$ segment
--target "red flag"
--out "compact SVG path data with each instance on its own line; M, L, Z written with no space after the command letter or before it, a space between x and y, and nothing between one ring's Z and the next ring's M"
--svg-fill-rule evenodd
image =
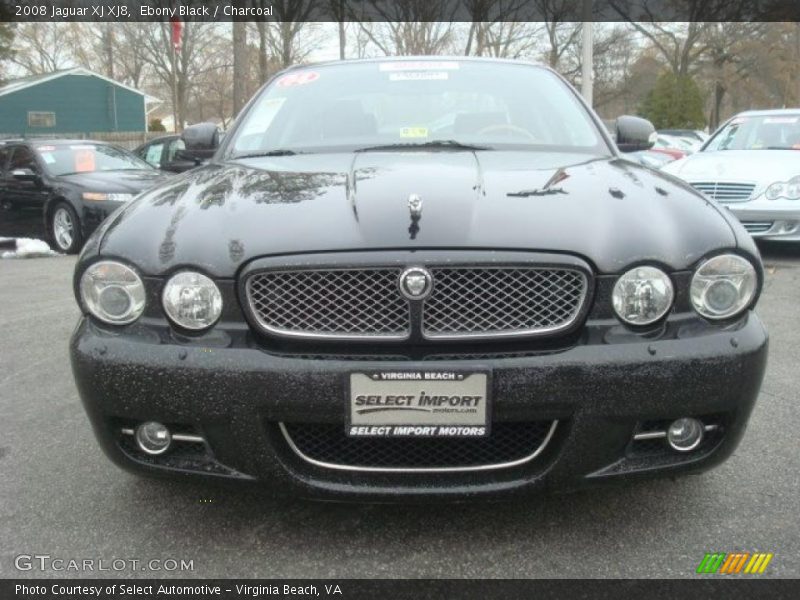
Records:
M173 47L175 51L179 51L181 46L181 37L182 33L183 23L177 20L171 19L171 42Z

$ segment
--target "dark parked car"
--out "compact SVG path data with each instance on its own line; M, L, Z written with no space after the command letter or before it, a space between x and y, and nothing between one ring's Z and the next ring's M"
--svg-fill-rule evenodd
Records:
M108 219L89 241L75 270L75 291L83 315L70 343L77 386L101 446L115 463L142 474L260 481L279 491L332 499L400 501L415 498L477 499L704 470L725 460L741 440L764 374L768 335L754 310L764 276L755 244L734 217L678 180L621 158L621 153L650 147L653 125L631 116L615 121L617 145L571 86L550 69L516 61L434 57L365 60L295 68L276 75L244 110L209 164L165 182ZM211 125L186 129L186 145L212 147L218 134Z
M112 145L94 141L76 140L51 140L34 139L10 141L0 145L0 203L13 208L42 210L47 233L58 250L68 253L76 253L90 234L108 215L162 178L162 174L128 152Z
M186 154L184 142L180 135L175 134L156 138L140 146L134 150L134 154L155 168L174 173L181 173L199 166L199 161Z

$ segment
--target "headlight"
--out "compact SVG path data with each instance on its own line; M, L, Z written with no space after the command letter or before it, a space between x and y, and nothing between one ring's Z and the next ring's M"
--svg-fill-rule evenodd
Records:
M768 200L776 200L782 198L792 200L796 200L800 199L800 177L795 177L786 182L776 182L771 184L766 190L765 195Z
M703 263L696 271L691 281L690 292L691 301L696 311L708 319L723 319L730 318L749 306L755 295L757 286L757 277L755 269L749 261L737 255L727 254L711 258Z
M104 322L118 325L131 323L141 316L145 306L145 292L143 284L137 273L126 265L112 261L102 261L93 264L87 268L81 277L80 284L80 292L83 303L93 316Z
M135 194L123 193L96 193L86 192L82 194L82 199L90 201L107 201L126 202L132 200Z
M647 266L641 266L632 269L621 276L615 284L612 296L612 301L615 312L623 321L632 325L647 325L655 322L664 316L671 307L674 295L673 285L668 275L658 268Z
M164 289L163 296L163 304L165 312L172 321L179 326L191 330L200 330L208 328L216 322L222 312L222 296L216 284L208 277L200 273L188 271L178 273L169 279Z

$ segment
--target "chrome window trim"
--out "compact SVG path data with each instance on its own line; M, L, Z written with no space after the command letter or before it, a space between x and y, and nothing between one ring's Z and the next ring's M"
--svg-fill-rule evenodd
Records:
M533 460L541 454L549 444L553 436L559 421L553 420L551 427L539 446L529 455L516 460L503 463L457 467L367 467L355 465L347 465L316 460L303 453L295 444L283 422L277 423L290 449L302 460L317 467L341 471L383 473L451 473L485 471L511 468L525 464Z

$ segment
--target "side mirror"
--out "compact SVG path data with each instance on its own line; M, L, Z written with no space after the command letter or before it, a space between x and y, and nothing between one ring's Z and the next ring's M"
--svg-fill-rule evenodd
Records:
M631 152L647 150L653 147L656 139L656 132L652 123L645 119L633 116L623 115L618 118L615 125L617 146L621 152Z
M22 181L34 183L39 180L39 175L29 168L19 168L11 171L12 178Z
M219 145L219 129L214 123L200 123L186 128L182 133L181 138L184 142L185 146L184 155L189 155L196 159L206 159L212 157Z

